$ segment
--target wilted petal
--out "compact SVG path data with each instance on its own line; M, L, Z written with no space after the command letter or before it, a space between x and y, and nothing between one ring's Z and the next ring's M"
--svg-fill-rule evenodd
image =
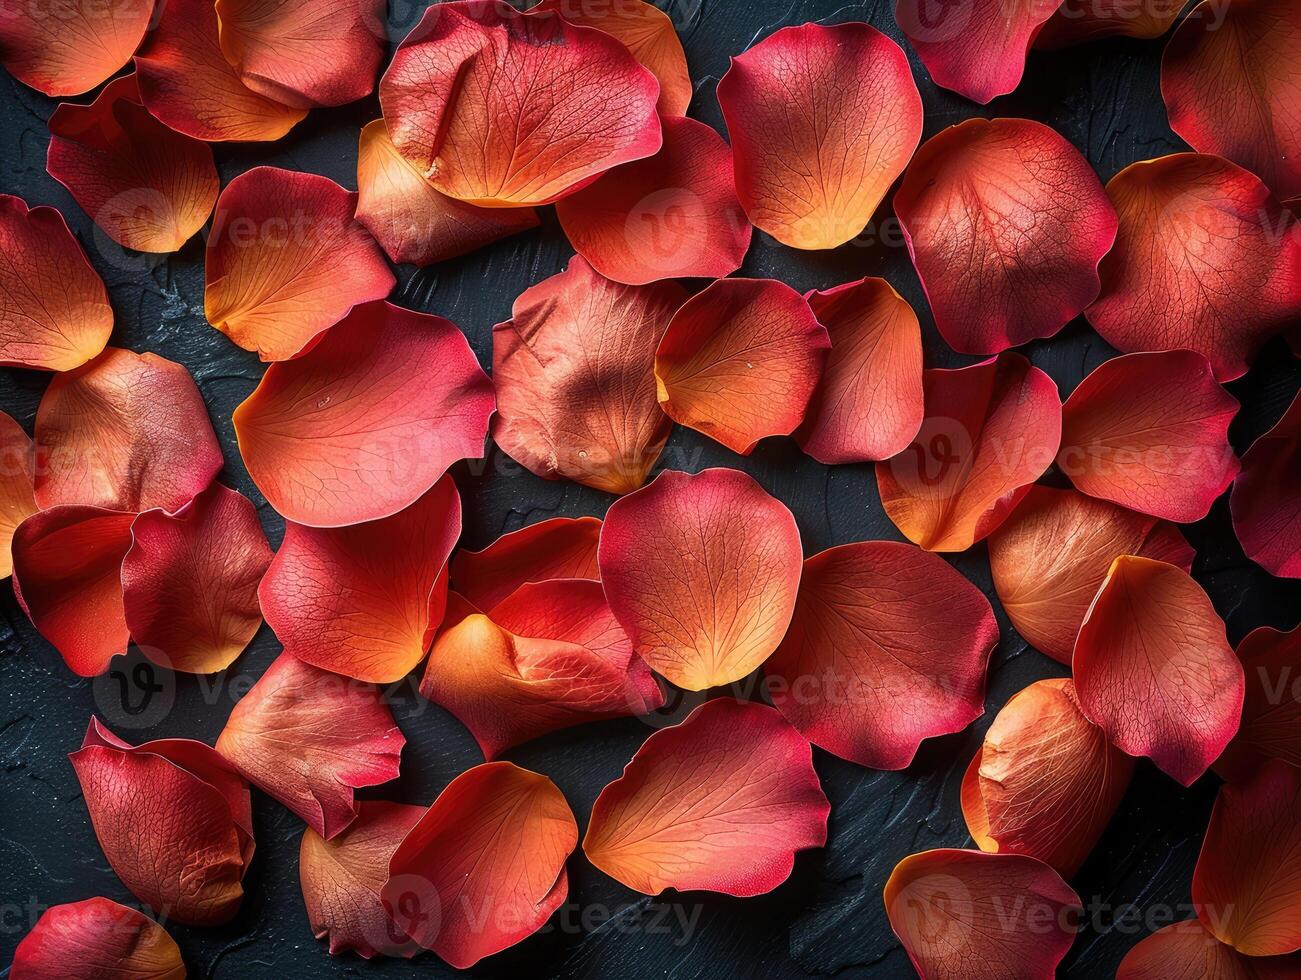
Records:
M13 571L11 544L16 528L38 510L34 497L34 445L21 426L5 413L0 412L0 579L7 578Z
M602 521L593 517L548 519L503 535L486 548L476 552L461 550L451 564L451 584L476 607L488 612L526 583L558 579L582 579L599 580L597 550Z
M52 906L46 909L31 931L18 945L8 976L13 980L186 980L186 971L177 944L159 924L138 911L100 896L79 902Z
M1248 448L1242 459L1242 469L1235 480L1230 498L1234 530L1247 556L1275 576L1301 579L1301 397L1299 393L1277 424Z
M1065 0L1034 40L1034 48L1053 50L1115 36L1149 39L1161 37L1170 27L1188 0Z
M1269 627L1259 627L1247 635L1240 643L1236 651L1244 669L1246 689L1240 726L1233 740L1214 765L1215 771L1225 779L1239 782L1270 759L1280 759L1301 769L1301 627L1285 633Z
M1167 926L1148 936L1133 947L1118 967L1115 980L1265 980L1290 980L1301 974L1301 957L1260 958L1244 956L1221 942L1194 918Z
M154 11L154 0L62 0L56 3L8 3L0 18L0 62L16 79L50 97L82 94L99 85L126 64L147 30Z

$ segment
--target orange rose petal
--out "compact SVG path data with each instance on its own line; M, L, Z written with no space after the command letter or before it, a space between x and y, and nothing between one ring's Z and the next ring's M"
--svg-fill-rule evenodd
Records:
M13 570L11 544L16 528L38 510L34 497L34 445L21 426L5 413L0 412L0 579L9 577Z
M13 980L74 980L78 978L101 980L185 980L187 974L178 946L162 926L139 911L101 897L95 897L81 902L51 906L45 910L28 935L18 944L8 976Z
M732 153L721 137L711 128L692 119L671 117L663 120L663 145L656 155L614 168L587 187L557 202L557 216L573 247L603 275L620 283L639 284L680 277L725 277L740 267L751 240L751 227L739 203L732 175Z
M458 969L467 969L484 957L514 945L539 930L569 895L564 863L578 841L577 824L562 794L548 778L505 762L480 764L457 777L439 796L394 852L381 896L385 907L414 940Z
M925 415L919 432L903 452L876 467L878 489L886 514L911 541L930 551L963 551L995 530L1053 461L1059 445L1061 426L1060 404L1054 381L1017 353L1004 353L993 359L967 368L926 370L923 376Z
M1301 627L1285 633L1268 627L1258 627L1240 642L1236 652L1244 668L1246 688L1241 721L1237 734L1213 766L1217 774L1230 781L1242 781L1269 759L1280 759L1301 769L1301 659Z
M1116 973L1116 980L1280 980L1291 980L1301 974L1301 957L1258 958L1244 956L1218 940L1194 918L1167 926L1148 936L1133 947L1122 961Z
M311 665L363 681L387 684L401 679L423 659L435 630L442 619L447 594L445 568L461 529L461 500L451 476L445 476L413 504L389 518L345 527L322 529L286 522L285 537L259 589L264 616L288 653Z
M677 283L666 282L643 286L623 286L601 276L580 256L574 257L566 270L526 290L513 304L512 319L493 328L493 375L498 397L498 412L493 424L493 438L504 451L535 474L550 479L565 478L612 493L625 493L640 487L662 451L672 424L657 404L653 351L677 308L688 296Z
M136 77L132 75L112 80L89 107L62 102L48 120L51 137L47 157L47 171L68 189L79 205L113 241L130 249L159 253L176 251L203 226L217 201L219 180L210 146L172 130L153 117L141 104Z
M234 411L233 421L241 452L251 477L274 508L288 520L316 527L336 527L387 518L415 502L460 458L481 458L494 401L492 385L479 366L464 336L449 320L380 303L359 307L332 329L307 355L269 367L257 389Z
M389 134L397 148L441 193L482 206L524 206L550 203L582 187L611 167L654 154L661 147L660 124L655 108L659 85L622 44L603 32L572 26L557 16L527 16L496 0L460 0L432 7L399 46L380 84L380 99Z
M67 372L87 362L104 350L114 323L106 289L58 211L47 206L29 209L21 198L0 194L0 250L7 259L0 267L0 366Z
M148 28L154 12L155 0L69 0L57 3L29 3L8 5L0 19L0 62L17 80L49 96L69 96L85 93L110 77L126 64Z
M1301 225L1276 202L1256 176L1218 157L1181 153L1132 164L1114 177L1106 187L1121 220L1115 246L1101 263L1102 293L1085 313L1090 323L1107 342L1124 352L1188 348L1207 356L1220 382L1239 378L1262 343L1301 314Z
M920 977L950 980L976 980L994 975L1002 980L1050 980L1075 939L1075 917L1083 910L1078 896L1051 867L1032 857L1014 854L990 854L971 850L937 849L909 855L895 867L884 889L884 902L889 921Z
M1275 576L1301 579L1301 395L1297 395L1279 421L1248 448L1242 459L1242 469L1234 483L1230 498L1234 530L1247 556Z
M1065 0L1035 38L1034 48L1044 50L1054 50L1115 36L1148 39L1157 38L1164 34L1174 22L1188 0Z
M1051 337L1097 298L1100 287L1098 264L1116 239L1117 217L1098 178L1080 152L1050 127L1025 119L970 119L929 139L911 163L893 202L908 249L926 292L940 333L957 352L991 355L1038 338Z
M1225 627L1204 591L1184 570L1165 562L1134 556L1116 557L1080 628L1071 662L1080 708L1087 717L1105 730L1112 743L1132 756L1148 756L1164 771L1184 785L1191 785L1220 754L1238 728L1244 695L1244 672L1225 637Z
M1240 466L1228 439L1228 429L1239 407L1238 401L1217 383L1208 359L1191 350L1130 354L1105 361L1079 384L1063 406L1062 445L1057 457L1058 466L1083 493L1111 501L1132 510L1180 523L1192 523L1206 516L1216 498L1230 485Z
M400 752L406 741L378 690L307 665L290 654L281 654L232 711L217 742L217 751L253 783L297 815L327 840L348 826L358 814L353 790L383 783L397 777Z
M602 520L592 517L547 519L503 535L486 548L476 552L461 550L451 563L451 584L475 606L488 612L524 584L552 579L599 579L597 552Z
M784 641L765 665L770 695L776 708L811 742L841 757L872 768L898 770L910 765L922 740L961 730L983 713L986 671L999 631L987 598L943 559L904 543L875 541L843 545L822 552L805 561L795 612Z
M784 244L801 249L830 249L848 242L865 228L892 183L905 168L921 137L923 117L922 104L906 56L897 43L864 23L785 27L734 58L716 90L733 146L737 194L752 222Z
M745 473L729 469L709 469L694 475L673 471L662 472L650 485L613 503L601 531L598 558L601 578L612 611L633 640L635 651L658 673L680 687L696 691L737 681L761 665L779 645L793 616L802 563L800 535L791 512Z
M988 554L994 585L1001 603L1017 632L1035 648L1069 667L1078 630L1113 561L1121 555L1135 555L1171 563L1189 572L1195 553L1178 529L1170 524L1079 493L1035 485L988 540Z
M680 891L707 890L745 898L770 892L791 876L796 852L826 844L829 805L814 771L810 746L777 712L764 704L720 698L704 702L681 724L652 733L625 768L621 777L603 788L594 805L582 849L593 864L629 887L653 896L670 887Z

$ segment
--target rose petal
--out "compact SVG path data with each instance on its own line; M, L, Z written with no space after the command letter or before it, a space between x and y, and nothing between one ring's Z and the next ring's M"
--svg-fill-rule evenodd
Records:
M1246 957L1220 942L1194 918L1167 926L1148 936L1132 948L1121 963L1116 974L1116 980L1204 980L1209 977L1218 980L1288 980L1301 973L1301 957L1264 958Z
M878 489L886 514L911 541L930 551L963 551L997 528L1051 463L1060 443L1061 407L1053 380L1017 353L1003 353L994 359L956 370L927 369L923 376L925 415L920 430L903 452L876 467Z
M51 97L83 94L100 84L126 64L148 28L154 11L154 0L117 0L108 4L99 0L69 0L57 3L10 4L0 18L0 62L17 80Z
M903 944L919 977L967 980L995 976L1003 980L1050 980L1075 938L1074 916L1083 910L1079 898L1052 868L1035 858L1014 854L990 854L970 850L938 849L910 855L897 864L885 887L884 900L891 927Z
M496 0L461 0L432 7L398 48L380 84L381 104L393 143L441 193L486 207L548 204L586 185L609 168L654 154L660 147L660 124L654 109L659 87L651 73L640 66L624 45L603 32L572 26L557 16L527 16Z
M794 615L784 641L764 666L773 705L810 741L832 753L871 768L897 770L909 766L922 740L961 730L983 713L986 670L999 633L993 612L986 598L944 560L905 543L877 541L848 544L826 550L805 561Z
M1301 628L1295 628L1290 632L1281 632L1269 627L1258 627L1240 642L1236 652L1244 668L1246 688L1240 726L1233 740L1214 765L1215 771L1224 778L1233 781L1242 781L1269 759L1279 759L1301 768L1301 672Z
M1160 37L1169 29L1186 3L1186 0L1065 0L1035 38L1034 45L1036 49L1054 50L1115 36L1151 39Z
M269 367L260 385L234 412L233 420L242 456L252 478L271 505L288 520L316 527L344 526L388 517L410 505L440 479L450 465L464 457L481 458L494 400L491 383L482 372L464 336L449 320L375 302L355 309L305 356Z
M666 282L643 286L623 286L598 275L582 257L574 257L566 270L526 290L513 304L512 318L493 329L493 375L498 395L498 413L493 424L493 438L504 451L535 474L549 479L566 478L612 493L626 493L642 485L667 440L672 423L661 411L656 396L653 351L674 312L688 295L677 283Z
M538 931L569 894L564 863L578 841L577 826L565 798L548 778L505 762L480 764L457 777L437 798L393 854L382 896L385 907L414 940L458 969L466 969L483 958L515 944Z
M21 198L0 194L0 250L7 259L0 267L0 366L67 372L83 364L102 352L113 327L113 314L104 284L89 262L58 211L49 207L28 208Z
M476 552L460 550L451 563L451 580L454 587L479 609L491 612L498 604L526 583L558 579L582 579L599 580L597 550L602 520L592 517L547 519L503 535L486 548Z
M100 896L79 902L52 906L44 911L30 933L18 944L8 976L13 980L74 980L81 978L100 980L185 980L186 972L178 945L159 924L138 911Z
M808 744L772 707L720 697L706 702L691 713L683 723L652 733L625 768L621 777L603 788L595 803L582 848L598 868L637 891L655 896L667 888L715 891L744 898L770 892L790 876L797 851L825 845L830 806L820 786Z
M733 58L716 91L733 145L737 194L752 222L784 244L801 249L829 249L850 241L861 232L915 150L922 132L923 107L904 52L894 41L864 23L785 27Z
M893 201L908 249L929 300L939 332L955 351L990 355L1034 339L1052 336L1097 298L1100 287L1098 264L1115 239L1118 219L1098 178L1080 152L1050 127L1025 119L971 119L940 132L923 146L911 164Z
M1301 313L1301 225L1284 210L1255 176L1219 157L1182 153L1132 164L1114 177L1106 187L1121 220L1115 246L1101 264L1102 294L1085 313L1090 323L1107 342L1125 352L1189 348L1207 356L1220 382L1240 378L1260 345Z
M601 531L598 556L600 575L611 609L651 668L678 686L697 691L739 680L761 665L779 645L794 612L802 561L799 531L789 510L744 473L728 469L709 469L695 475L665 470L648 486L613 503Z
M595 183L557 202L557 216L573 247L603 275L622 283L642 284L675 277L723 277L739 268L750 244L751 226L739 204L732 176L732 154L726 143L713 129L692 119L671 117L662 120L664 144L656 155L620 166L604 174Z
M1001 603L1017 632L1037 649L1069 667L1078 630L1113 561L1121 555L1135 555L1171 563L1189 572L1195 554L1176 526L1073 491L1035 485L987 543L993 582Z
M217 742L217 751L248 779L303 820L327 840L348 826L358 814L353 790L386 782L398 776L400 753L405 741L379 691L308 665L289 654L282 654L234 708Z
M1171 564L1142 557L1124 556L1115 559L1080 628L1071 660L1079 704L1086 717L1104 729L1113 743L1131 756L1145 755L1186 787L1196 780L1221 752L1237 730L1244 696L1244 671L1226 640L1224 625L1204 591L1185 571Z
M38 510L34 497L34 445L21 426L5 413L0 412L0 579L9 577L13 570L11 544L17 527Z
M1228 487L1240 467L1228 439L1228 429L1240 404L1217 383L1208 359L1191 350L1130 354L1105 361L1081 382L1063 405L1062 445L1057 457L1058 465L1080 491L1137 511L1183 524L1205 518L1216 498Z
M1273 575L1288 578L1301 578L1301 395L1297 395L1278 423L1248 448L1242 459L1242 469L1235 480L1230 499L1234 530L1246 554Z

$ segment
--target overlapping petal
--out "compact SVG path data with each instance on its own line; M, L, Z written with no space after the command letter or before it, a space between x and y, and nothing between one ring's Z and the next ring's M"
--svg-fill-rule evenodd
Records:
M1116 973L1116 980L1261 980L1287 980L1298 975L1301 970L1301 957L1262 958L1244 956L1220 941L1203 927L1198 919L1190 919L1167 926L1148 936L1133 947L1122 961Z
M1283 633L1270 627L1259 627L1247 635L1240 643L1236 651L1244 669L1246 689L1240 725L1236 736L1213 766L1218 774L1233 781L1242 781L1270 759L1278 759L1301 768L1301 627Z
M1164 34L1174 22L1187 0L1065 0L1035 38L1034 45L1036 49L1054 50L1111 37L1156 38Z
M0 63L19 81L49 96L79 95L99 85L127 63L149 26L155 4L154 0L70 0L57 3L29 3L9 5L0 19Z
M1234 483L1230 498L1234 530L1247 556L1275 576L1290 578L1301 578L1301 397L1299 393L1276 425L1249 446L1242 459L1242 468Z
M0 411L0 579L7 578L13 571L11 544L16 528L38 511L34 496L34 470L35 462L34 445L21 426L6 414Z
M503 535L481 551L459 551L451 564L451 583L457 591L479 609L490 612L501 602L525 584L553 579L581 579L600 580L596 554L603 521L593 517L548 519Z
M185 980L186 972L178 946L162 926L139 911L100 896L79 902L52 906L45 910L28 935L18 944L8 976L15 980Z

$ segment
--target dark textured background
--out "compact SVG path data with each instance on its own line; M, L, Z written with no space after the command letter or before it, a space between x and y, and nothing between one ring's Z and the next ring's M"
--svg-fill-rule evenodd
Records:
M816 765L832 807L828 847L801 855L791 880L766 897L744 900L704 894L639 897L573 856L569 903L541 934L477 967L480 976L611 977L797 977L812 975L907 977L913 974L884 917L880 892L892 866L911 851L970 843L958 806L959 778L997 708L1030 681L1066 671L1019 640L993 596L984 546L950 560L993 599L1004 635L993 658L986 715L966 732L928 742L906 773L872 772L815 750ZM120 673L93 682L77 679L23 617L6 585L0 600L0 964L5 964L42 907L98 895L133 903L99 851L66 753L77 748L92 711L131 742L171 735L214 741L237 694L273 660L280 647L266 627L226 675L173 678L142 715L123 709ZM230 412L254 387L264 367L204 322L201 239L163 260L125 256L109 247L67 193L43 171L52 102L4 76L0 80L0 190L61 209L108 285L118 322L111 343L176 359L194 373L226 452L224 481L256 501L274 546L282 524L251 484L234 446ZM1114 821L1074 884L1093 914L1061 971L1072 978L1110 977L1121 957L1149 928L1189 916L1189 879L1215 790L1213 775L1186 791L1144 762ZM971 115L1027 116L1055 127L1083 152L1105 181L1130 162L1186 148L1168 129L1157 83L1161 42L1118 40L1032 57L1020 90L983 108L936 88L910 52L926 109L925 138ZM195 977L453 974L430 953L412 962L331 958L310 933L298 886L297 855L302 823L255 790L256 851L239 917L217 930L170 926ZM789 439L769 439L745 459L679 428L661 464L694 470L708 466L742 467L794 511L809 555L835 544L874 538L902 539L880 508L871 466L824 467L801 455ZM482 363L490 364L490 332L524 288L562 269L571 252L549 212L542 228L432 269L401 268L395 303L448 316L464 329ZM784 24L865 20L902 43L888 0L842 6L810 0L671 0L697 90L690 114L723 130L713 88L733 55ZM612 498L577 485L535 479L494 448L485 463L454 468L467 511L464 544L478 549L504 531L556 515L603 514ZM1301 617L1301 584L1273 580L1241 555L1222 498L1207 519L1186 530L1198 553L1193 572L1227 620L1231 642L1262 623L1289 628ZM914 305L923 322L927 366L952 367L975 361L950 352L935 332L905 250L896 243L849 245L829 253L796 252L758 233L742 274L780 278L801 290L882 274ZM583 827L597 792L614 778L650 731L647 720L625 720L572 729L518 748L506 757L550 776L565 793ZM380 114L373 98L340 109L317 110L278 144L216 147L223 183L256 163L319 172L353 188L359 127ZM482 760L466 731L407 684L393 690L392 708L408 739L400 780L367 794L427 805L454 776ZM1301 383L1301 367L1274 341L1246 377L1228 386L1244 407L1231 432L1239 453L1279 417ZM1079 319L1054 338L1025 349L1067 395L1088 371L1114 353ZM47 374L2 369L0 405L29 429ZM404 36L427 3L392 0L390 37ZM678 721L700 696L689 696L651 724ZM699 917L685 934L676 916ZM735 689L755 693L755 677Z

